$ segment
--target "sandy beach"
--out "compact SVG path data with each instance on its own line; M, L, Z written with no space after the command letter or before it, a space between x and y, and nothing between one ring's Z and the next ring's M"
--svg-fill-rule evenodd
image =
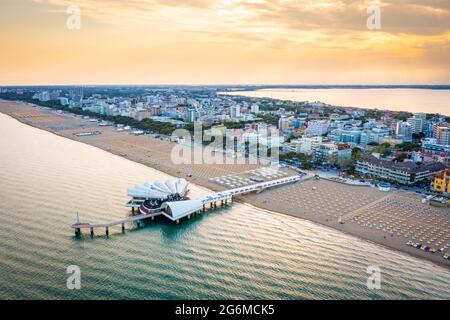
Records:
M450 253L450 222L448 216L449 209L432 207L422 203L420 196L397 191L382 192L375 188L364 186L352 186L323 179L306 179L301 182L242 197L240 199L257 207L315 222L369 241L425 259L446 267L450 267L450 261L443 259L442 253L426 252L407 245L408 241L418 242L436 249L445 248L446 253ZM250 182L249 177L263 173L265 169L253 164L203 164L175 165L171 160L171 152L175 144L163 139L144 135L137 136L125 131L118 132L115 127L109 126L102 127L81 117L66 113L60 113L54 110L34 107L27 103L0 101L0 111L24 123L70 139L85 143L175 176L184 178L193 183L215 191L225 190L232 185L240 186ZM76 133L98 131L102 134L88 136L75 136ZM279 176L295 174L285 169Z

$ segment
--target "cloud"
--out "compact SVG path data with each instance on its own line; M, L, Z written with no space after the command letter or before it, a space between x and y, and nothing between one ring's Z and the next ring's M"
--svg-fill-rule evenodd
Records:
M130 0L126 1L116 0L78 0L84 15L106 23L146 25L185 32L207 32L216 31L220 33L226 31L228 38L232 33L237 38L251 36L260 33L262 37L267 36L272 40L278 35L282 38L296 38L296 32L311 31L332 34L347 32L366 32L367 7L378 0L216 0ZM450 0L380 0L382 19L382 31L390 33L435 35L445 33L450 30ZM61 10L75 2L71 0L32 0L36 2L55 5Z
M153 75L160 82L177 79L184 81L205 81L209 78L232 82L254 82L253 78L279 81L304 82L302 76L311 81L333 82L332 77L350 82L358 77L386 81L400 82L413 76L421 81L441 81L450 79L450 0L378 0L381 6L382 30L372 32L366 28L367 7L376 0L129 0L20 0L21 3L32 1L36 4L22 21L3 19L3 36L9 44L0 54L0 66L7 67L7 61L16 60L12 73L20 70L25 75L32 65L39 71L54 68L55 78L65 68L72 66L66 77L80 73L80 79L86 76L112 78L114 74L131 79L137 74L143 83ZM84 27L78 32L68 32L65 27L66 10L68 6L79 3ZM11 17L22 12L14 0L9 0L12 5L8 7Z

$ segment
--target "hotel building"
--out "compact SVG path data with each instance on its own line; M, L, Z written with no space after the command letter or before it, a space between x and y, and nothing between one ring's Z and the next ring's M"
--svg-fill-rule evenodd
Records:
M450 145L450 128L445 126L440 126L435 128L435 137L437 140L438 144L443 145Z
M327 121L321 120L314 120L308 122L307 133L308 136L318 136L325 135L328 131L329 127L329 123Z
M378 158L372 155L368 155L360 158L357 163L356 170L357 173L382 180L393 182L405 185L412 185L416 183L432 177L438 173L446 169L444 164L435 162L423 164L417 164L413 162L397 162Z
M444 171L437 174L434 178L431 184L433 190L438 192L445 193L450 193L450 169L448 169Z
M397 122L396 127L396 132L397 138L401 139L404 142L410 142L412 141L412 137L413 129L410 123L406 122Z

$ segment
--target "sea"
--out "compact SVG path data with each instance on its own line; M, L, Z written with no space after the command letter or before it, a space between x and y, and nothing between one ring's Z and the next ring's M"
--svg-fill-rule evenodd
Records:
M433 113L438 113L443 115L450 116L450 90L423 89L407 88L371 88L367 89L343 88L318 88L314 89L310 88L297 89L289 88L277 88L275 89L264 89L252 91L243 91L227 92L227 94L237 95L241 95L249 97L271 98L283 100L288 100L301 102L305 101L314 102L321 102L337 106L352 107L397 111L406 111L414 113L422 112Z
M175 224L161 217L142 226L128 225L124 234L119 227L111 229L108 237L103 230L97 230L93 238L87 233L77 238L70 226L75 220L78 211L81 221L101 222L119 219L131 214L124 204L129 200L126 193L127 188L147 181L170 179L166 174L91 146L78 142L26 125L0 113L0 299L450 299L450 273L448 269L304 220L267 211L239 202ZM70 265L80 269L80 285L79 290L68 284ZM374 267L380 270L380 286L375 288L366 284ZM190 196L194 197L208 193L207 189L190 184Z

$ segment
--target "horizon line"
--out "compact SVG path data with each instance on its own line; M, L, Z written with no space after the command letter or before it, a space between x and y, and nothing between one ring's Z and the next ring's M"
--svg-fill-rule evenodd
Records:
M32 84L28 85L20 84L16 84L0 85L0 88L23 87L95 87L121 87L125 86L132 87L184 87L197 87L201 86L206 87L213 87L217 86L226 87L234 86L239 87L332 87L403 87L447 87L450 89L450 84L281 84L283 83L275 84L241 84L231 83L201 84L203 83L195 84L167 84L163 83L159 84L107 84L98 83L100 84Z

